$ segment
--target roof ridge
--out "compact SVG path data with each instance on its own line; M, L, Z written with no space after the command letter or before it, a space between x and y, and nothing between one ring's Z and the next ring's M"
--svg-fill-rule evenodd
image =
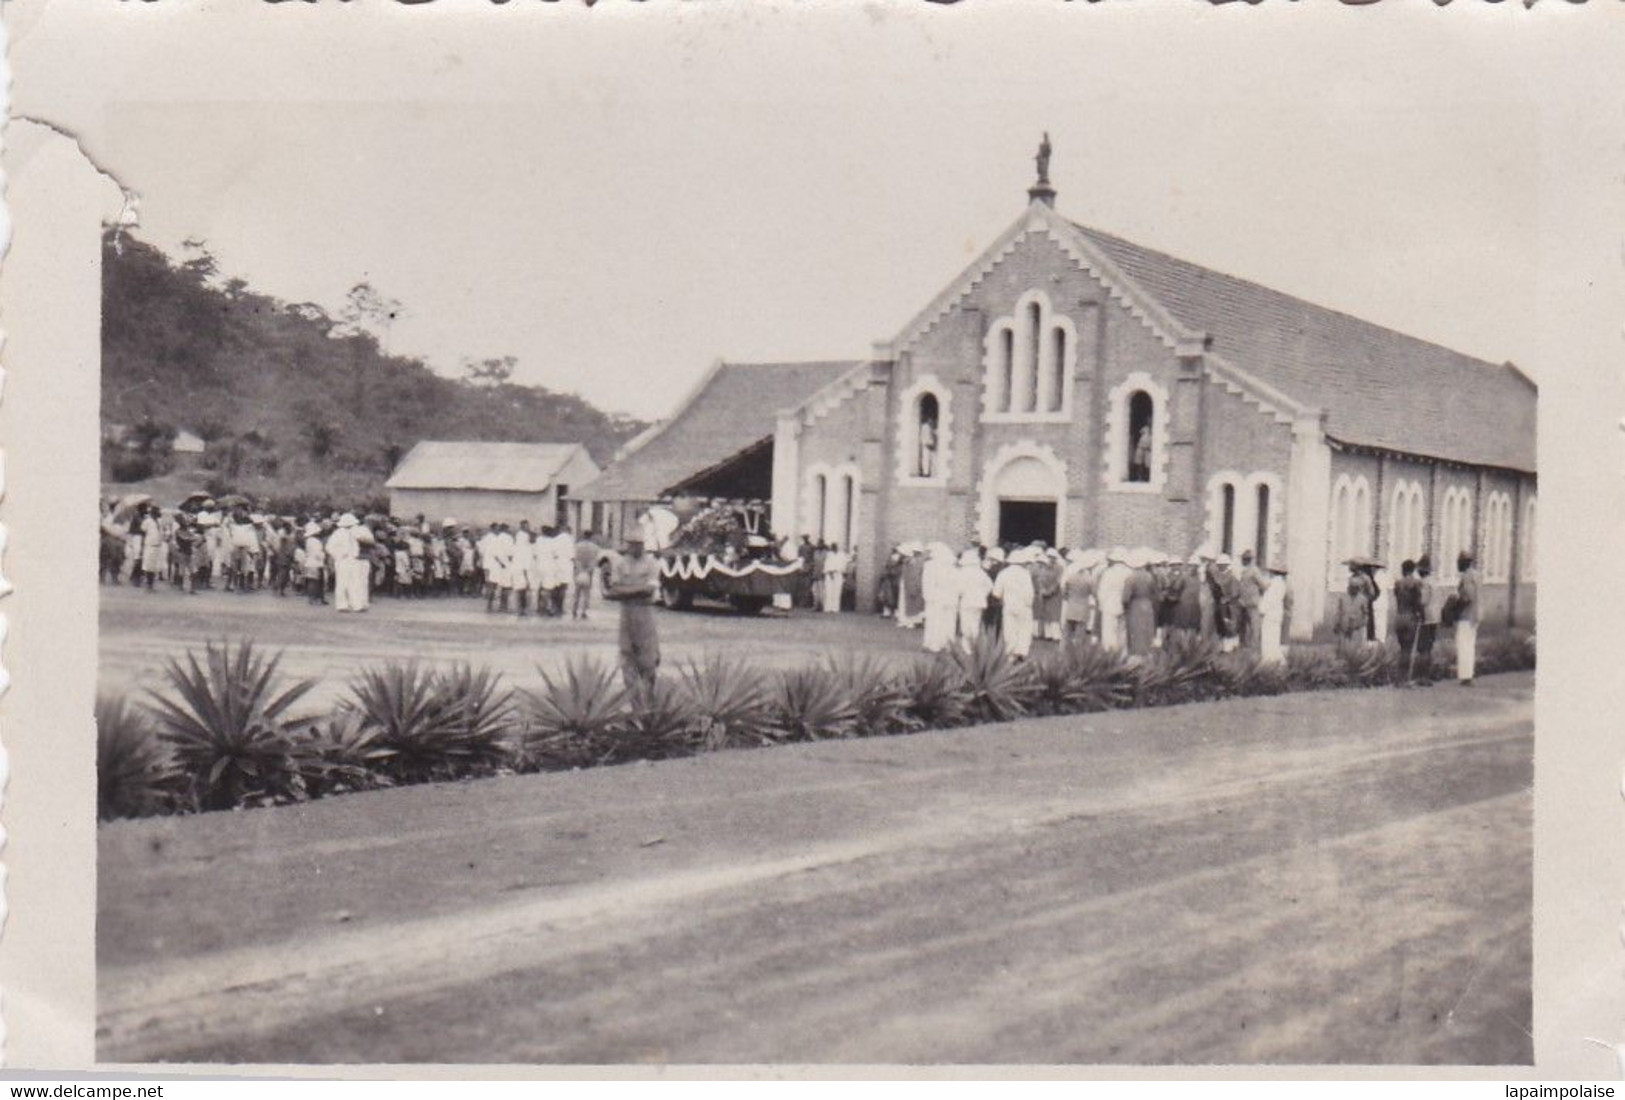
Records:
M1495 369L1510 369L1532 385L1539 385L1509 361L1496 363L1432 340L1361 317L1344 309L1323 304L1246 277L1232 274L1095 227L1068 220L1081 233L1137 249L1158 259L1184 265L1267 293L1303 306L1352 321L1364 327L1381 331Z

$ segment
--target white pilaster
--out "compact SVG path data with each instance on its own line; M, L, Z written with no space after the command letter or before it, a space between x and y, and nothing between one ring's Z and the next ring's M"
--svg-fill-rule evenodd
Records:
M1327 598L1327 534L1329 519L1331 480L1331 454L1320 415L1316 413L1294 419L1287 489L1286 530L1286 559L1294 605L1290 636L1297 640L1307 639L1325 614Z

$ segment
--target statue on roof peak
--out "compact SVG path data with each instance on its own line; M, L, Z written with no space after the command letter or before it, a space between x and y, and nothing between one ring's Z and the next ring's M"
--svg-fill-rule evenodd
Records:
M1052 148L1048 132L1044 131L1035 160L1037 168L1038 184L1043 185L1049 184L1048 170L1052 152Z

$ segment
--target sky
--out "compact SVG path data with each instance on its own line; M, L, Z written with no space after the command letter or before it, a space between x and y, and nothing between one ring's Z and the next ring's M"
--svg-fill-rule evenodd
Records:
M93 28L65 4L42 10L13 34L18 109L76 130L86 148L140 196L140 235L172 251L187 237L205 238L223 270L278 298L337 307L362 278L405 305L388 345L452 374L465 357L517 356L516 379L582 394L605 409L650 418L668 415L715 359L861 358L896 333L1024 210L1040 133L1050 133L1059 211L1075 220L1541 377L1533 314L1541 134L1540 93L1499 25L1510 5L1358 23L1362 9L1238 19L1227 9L1021 7L995 3L946 9L850 2L824 8L692 6L658 20L561 6L557 19L458 19L447 5L376 13L362 36L339 8L318 35L286 4L233 19L158 5L123 5ZM29 74L64 64L69 42L97 60L31 103Z

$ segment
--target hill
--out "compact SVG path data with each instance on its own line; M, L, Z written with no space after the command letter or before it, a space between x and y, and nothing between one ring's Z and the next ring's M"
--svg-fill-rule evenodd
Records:
M420 439L584 443L600 464L645 424L603 412L579 397L507 381L513 359L488 359L470 366L468 378L454 379L436 373L419 359L385 353L376 334L392 305L363 283L352 292L349 308L336 318L312 303L287 303L254 291L241 279L221 277L214 259L199 247L181 261L127 232L104 236L102 350L103 481L167 498L184 486L290 501L375 501L399 457ZM192 459L173 455L170 441L183 429L203 438L205 453Z

